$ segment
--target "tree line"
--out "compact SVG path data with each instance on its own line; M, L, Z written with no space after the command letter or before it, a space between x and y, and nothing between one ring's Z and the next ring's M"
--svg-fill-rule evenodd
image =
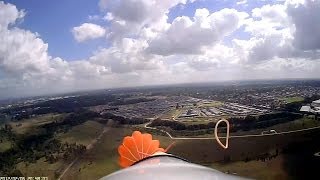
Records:
M253 129L264 128L272 126L277 124L295 120L296 119L301 118L304 116L301 114L297 114L286 112L282 112L278 113L268 114L258 116L258 117L249 115L245 117L232 117L228 118L229 121L231 125L230 130L231 132L235 132L241 130L247 131ZM197 124L187 125L179 121L165 120L158 118L151 122L149 126L152 127L167 127L173 130L180 131L188 130L189 131L194 131L214 128L216 123L214 122L210 122L206 124ZM221 124L222 129L225 129L223 124Z

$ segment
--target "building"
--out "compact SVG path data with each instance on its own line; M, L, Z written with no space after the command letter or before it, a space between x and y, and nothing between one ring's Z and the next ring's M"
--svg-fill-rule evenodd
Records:
M320 110L320 98L319 100L313 101L311 104L312 107L319 108Z
M320 114L320 98L319 100L313 101L310 106L302 106L300 110L302 112L314 113L315 114Z
M312 110L310 106L302 106L300 110L302 112L312 112Z

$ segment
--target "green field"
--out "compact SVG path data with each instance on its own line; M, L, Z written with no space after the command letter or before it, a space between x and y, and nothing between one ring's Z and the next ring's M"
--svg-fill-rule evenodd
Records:
M46 163L43 157L42 159L40 159L34 163L28 163L22 162L17 165L17 169L25 176L30 176L34 177L37 176L44 177L48 177L49 180L56 179L57 179L58 175L59 175L59 171L63 170L64 168L67 164L62 162L63 161L59 161L55 163L51 164L47 162Z
M240 175L243 177L248 177L256 179L272 180L275 179L288 179L288 175L284 170L282 166L283 162L283 160L282 156L278 156L278 157L269 161L264 162L253 160L254 161L245 162L241 161L228 163L213 163L210 167L217 169L223 172L231 174Z
M302 97L297 96L295 97L288 97L282 98L279 100L283 100L287 102L288 103L299 102L304 100L304 98Z
M281 155L271 160L265 162L253 160L260 154L280 149L291 142L305 141L306 139L315 137L310 135L316 131L308 131L284 135L280 135L260 137L236 138L229 139L229 149L225 150L218 146L217 142L211 139L207 140L174 140L170 139L166 136L153 135L153 138L160 140L161 147L165 148L174 141L175 145L168 152L186 159L192 162L212 167L223 172L234 173L241 176L259 179L287 179L289 176L282 166L283 158ZM81 157L77 161L67 172L62 179L70 180L77 179L98 179L120 169L118 162L118 154L117 149L125 136L131 135L134 130L139 127L122 126L120 127L111 127L106 131L98 142ZM104 125L94 121L88 121L72 128L66 133L56 135L61 141L71 143L79 143L87 145L103 131ZM65 163L61 160L53 164L46 163L43 158L34 163L19 163L17 167L25 176L31 175L36 176L47 176L51 179L55 179L66 167L69 163ZM312 127L320 124L319 122L310 117L305 117L302 119L277 125L272 128L281 130L290 128L295 129L303 127ZM225 156L230 157L231 162L225 163L223 162ZM248 156L251 160L247 162L242 161ZM262 130L257 130L253 133L258 133ZM245 132L250 135L253 132ZM208 136L213 137L213 134L208 135Z
M162 119L172 119L172 117L176 118L181 114L182 110L183 109L173 109L171 110L170 110L164 114L159 117Z
M78 125L69 130L67 133L59 134L57 135L57 139L61 140L63 144L64 143L66 142L69 143L74 143L81 144L86 146L86 145L90 144L90 142L100 134L103 129L103 125L97 122L93 121L88 121L80 125Z
M203 124L209 124L207 123L214 121L212 122L216 122L214 120L210 121L212 120L205 119L195 118L191 118L190 120L185 118L186 119L180 120L178 121L181 122L187 125Z
M48 114L44 115L38 116L28 119L24 119L20 121L16 122L10 122L10 124L12 127L14 132L18 134L22 134L29 133L29 132L33 133L35 129L42 125L61 119L64 115L62 114Z
M102 132L104 125L94 121L88 121L80 125L76 126L71 129L66 133L61 133L56 135L56 138L62 141L62 143L68 142L69 143L74 143L86 145L90 144L98 135ZM67 167L70 162L64 162L62 159L52 164L46 162L44 158L43 158L33 163L20 162L17 166L17 169L21 171L24 176L47 176L51 179L56 179L63 170ZM29 123L23 122L25 126L19 126L19 130L23 130L23 132L29 132L26 130L30 130L38 126L36 125L32 125ZM31 122L36 122L36 124L40 124L46 121L44 120L38 120L32 119Z
M198 107L218 107L224 104L222 103L224 102L218 101L213 101L209 103L202 103L198 104Z
M78 161L62 179L75 179L79 180L92 179L98 179L120 169L118 165L118 155L117 148L121 143L123 138L128 135L131 135L134 129L128 128L110 128L103 136L99 142L82 158ZM154 139L159 139L161 143L161 147L167 147L171 141L167 137L159 136L153 136Z
M11 145L12 143L6 139L3 139L1 143L0 144L0 152L3 152L10 149L11 147Z

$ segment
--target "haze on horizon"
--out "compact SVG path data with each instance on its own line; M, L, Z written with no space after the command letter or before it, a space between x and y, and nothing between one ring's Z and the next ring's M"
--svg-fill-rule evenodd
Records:
M95 89L150 85L223 81L228 80L307 78L320 78L320 1L316 0L223 0L115 0L101 0L82 2L72 0L60 2L46 1L27 1L8 0L0 2L0 99L17 96L25 96Z

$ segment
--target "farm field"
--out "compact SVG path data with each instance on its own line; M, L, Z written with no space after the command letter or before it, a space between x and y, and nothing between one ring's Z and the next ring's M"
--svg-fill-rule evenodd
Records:
M78 125L74 127L67 132L58 134L56 138L60 140L61 140L62 143L66 143L66 142L71 144L72 143L81 144L86 146L86 145L90 144L90 142L100 134L103 129L103 125L97 122L93 121L86 121L86 122L80 125Z
M75 164L63 178L64 179L78 179L82 180L89 179L98 179L120 169L118 162L118 155L117 148L121 143L123 138L128 135L131 135L135 128L110 128L102 137L100 141L91 149L78 161ZM170 144L171 140L169 138L161 136L153 136L154 139L160 140L161 147L166 147Z
M45 115L40 115L29 119L25 119L17 122L10 122L11 127L12 127L14 132L18 134L33 133L33 129L34 130L40 126L46 124L60 119L64 117L66 115L62 114L47 114Z
M51 164L47 162L46 162L44 158L42 158L33 163L20 162L17 166L17 169L25 176L34 176L47 177L50 179L57 179L57 178L59 175L59 171L63 170L66 165L67 167L67 163L63 162L64 161L59 161L55 163Z
M12 143L6 139L3 139L1 143L0 141L0 152L3 152L11 148Z
M283 100L287 102L288 103L297 102L302 101L305 99L303 97L297 96L295 97L291 97L281 98L281 100Z
M261 137L235 138L230 140L230 149L224 150L218 146L215 140L172 140L167 137L161 136L154 136L154 139L159 139L162 147L167 147L171 142L175 142L175 144L168 152L189 160L192 162L215 168L223 172L235 172L239 175L259 179L270 179L286 177L290 175L286 171L286 167L283 167L280 162L286 161L280 155L268 161L257 161L255 158L267 153L274 153L276 150L280 152L288 145L293 143L297 143L308 140L312 140L315 135L319 135L319 131L315 130L313 131L301 132L292 134ZM64 177L63 179L98 179L120 169L117 163L118 154L117 153L117 148L120 144L123 137L132 133L134 129L130 128L110 128L110 130L104 134L100 141L77 162L75 164ZM254 175L254 171L260 171ZM248 158L248 162L243 161ZM226 157L229 161L226 162ZM273 167L268 169L268 166Z

